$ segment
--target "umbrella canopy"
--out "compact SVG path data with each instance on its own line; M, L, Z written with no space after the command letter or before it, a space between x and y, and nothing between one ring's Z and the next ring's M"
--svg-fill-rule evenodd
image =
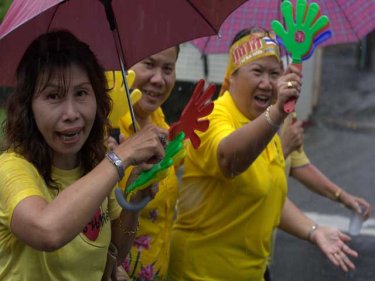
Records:
M113 33L110 29L103 3L108 2L112 4L114 15L117 22L119 36L124 58L125 67L129 67L146 57L171 46L200 37L217 34L220 26L226 17L246 0L233 0L229 1L217 0L14 0L0 27L0 86L12 86L15 82L15 70L25 50L32 40L41 34L54 29L68 29L80 39L90 45L104 67L109 70L120 70L120 64L116 50L117 48Z
M332 37L321 45L325 45L354 42L358 41L363 37L370 32L375 29L375 1L371 0L315 0L310 2L314 2L320 5L321 15L327 15L330 20L330 29L332 32ZM281 21L280 5L283 0L248 0L231 14L222 25L219 32L219 36L212 36L193 40L192 44L196 46L201 52L205 54L226 53L233 38L238 31L246 27L257 26L270 30L272 20L277 20ZM295 0L290 1L295 5Z

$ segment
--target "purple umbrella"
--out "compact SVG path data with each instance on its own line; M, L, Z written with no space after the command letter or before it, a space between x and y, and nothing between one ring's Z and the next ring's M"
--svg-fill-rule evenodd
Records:
M330 29L332 32L332 38L324 42L323 45L330 45L334 44L354 42L358 41L371 31L375 29L375 1L371 0L316 0L309 3L315 2L320 6L321 14L327 15L330 20ZM212 36L193 40L192 44L196 46L203 54L227 53L230 43L236 33L240 30L247 27L256 26L262 27L270 31L272 19L281 21L280 5L283 0L249 0L238 8L225 20L220 29L219 36ZM295 5L295 0L290 1Z

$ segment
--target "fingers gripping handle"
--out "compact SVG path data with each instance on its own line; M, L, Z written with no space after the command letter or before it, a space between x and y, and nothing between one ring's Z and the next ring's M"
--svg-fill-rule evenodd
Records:
M293 98L290 98L284 105L284 112L289 113L294 112L295 110L295 105L297 100L294 96ZM302 74L302 64L298 64L292 63L293 66L299 69L299 70Z

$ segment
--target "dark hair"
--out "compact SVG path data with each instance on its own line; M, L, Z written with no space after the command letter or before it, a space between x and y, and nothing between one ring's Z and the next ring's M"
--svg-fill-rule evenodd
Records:
M32 101L39 83L48 83L54 74L57 74L64 87L66 87L64 72L73 64L77 65L87 73L95 93L97 108L95 120L91 131L80 152L80 162L85 174L98 164L105 155L106 149L104 143L105 134L109 129L108 117L111 107L111 100L107 92L107 83L102 66L98 62L96 57L87 44L83 43L68 31L59 30L44 34L35 39L28 47L17 68L17 84L14 91L7 100L7 117L5 127L5 148L13 150L22 155L35 166L44 179L47 185L53 188L59 187L51 177L52 161L49 147L37 128L32 109ZM40 79L44 73L47 78L42 81Z

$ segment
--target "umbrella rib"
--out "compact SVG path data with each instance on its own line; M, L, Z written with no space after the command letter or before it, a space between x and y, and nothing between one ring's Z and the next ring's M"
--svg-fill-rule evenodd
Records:
M51 17L47 27L47 32L50 31L50 27L51 27L53 21L58 9L58 6L55 6L54 11L52 17Z
M206 41L203 48L202 55L206 54L206 52L208 45L210 41L210 38L212 37L207 37Z
M220 31L218 30L206 19L205 15L203 15L199 9L189 0L187 1L191 6L205 21L212 29L213 30L214 30L216 34Z
M47 32L50 31L50 28L54 19L58 9L60 5L61 5L69 1L70 0L66 0L62 2L55 6L54 9L53 15L51 17L47 27Z

